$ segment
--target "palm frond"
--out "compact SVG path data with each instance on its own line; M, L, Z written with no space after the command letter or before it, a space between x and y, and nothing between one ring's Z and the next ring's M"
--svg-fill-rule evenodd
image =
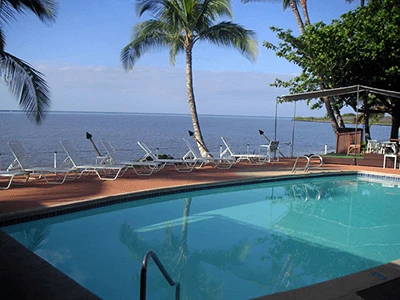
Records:
M254 38L255 35L253 31L248 30L237 24L230 22L222 22L218 24L210 27L204 31L199 34L198 39L203 40L207 40L215 44L225 46L232 47L238 50L245 56L250 60L255 60L257 53L257 44Z
M176 55L184 50L184 41L183 37L178 34L172 37L171 38L170 48L169 55L170 63L171 65L175 65L175 63Z
M205 15L213 20L220 17L224 17L232 18L232 12L231 5L229 0L205 0L202 6L204 7L204 15Z
M136 12L139 17L143 15L143 14L147 12L156 15L160 14L165 8L164 4L165 0L138 0L136 3Z
M13 20L15 19L15 15L17 11L7 2L1 2L0 11L0 19L1 23L7 23L11 20Z
M0 28L0 53L3 52L6 44L5 40L5 36L3 31L1 27Z
M196 31L202 31L203 28L206 28L211 26L215 20L225 16L225 17L232 18L232 12L229 0L204 0L204 3L199 3L196 7L196 11L194 15L195 19L192 23L193 24L192 28Z
M170 44L170 35L168 35L168 31L171 29L170 25L165 23L158 20L150 20L141 23L135 26L132 41L122 49L120 57L122 62L125 69L128 70L132 69L136 61L140 58L143 53L151 48L155 48L165 46Z
M14 17L15 12L19 13L23 13L26 11L30 11L32 12L43 21L54 21L56 14L56 3L52 0L0 0L0 19L5 20L5 21L9 19Z
M241 0L241 2L247 4L245 3L256 2L281 2L283 6L284 9L287 9L290 5L290 4L291 1L295 1L297 4L299 0ZM345 0L348 1L353 1L351 0Z
M17 97L19 105L26 113L29 118L39 123L40 123L44 116L45 110L50 105L49 90L48 86L41 73L22 60L6 52L0 53L0 75L8 86L11 92Z

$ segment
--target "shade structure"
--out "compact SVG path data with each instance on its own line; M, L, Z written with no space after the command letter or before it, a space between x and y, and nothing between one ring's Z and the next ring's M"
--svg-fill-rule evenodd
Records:
M324 97L333 96L337 96L351 94L357 94L357 103L361 92L367 92L386 96L395 98L400 99L400 92L396 91L381 89L360 85L354 85L352 86L342 87L336 88L319 90L302 93L281 96L276 98L275 119L275 126L274 130L275 134L274 139L277 140L277 110L279 101L295 101L313 99ZM292 155L293 155L295 131L295 126L296 108L294 111L292 132L291 151ZM356 104L356 119L358 119L358 108ZM356 124L354 132L356 133L358 129L358 122Z
M279 100L284 101L295 101L302 100L313 99L330 96L337 96L355 93L360 92L368 92L382 95L390 97L399 98L400 100L400 92L382 89L375 88L361 85L355 85L353 86L343 87L330 89L318 90L309 92L287 95L278 97Z

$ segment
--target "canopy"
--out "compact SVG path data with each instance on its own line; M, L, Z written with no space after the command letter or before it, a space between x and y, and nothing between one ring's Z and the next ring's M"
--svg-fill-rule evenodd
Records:
M278 97L278 99L286 101L295 101L302 100L311 99L330 96L336 96L354 93L361 92L370 92L376 94L384 95L390 97L400 98L400 92L375 88L366 86L358 85L343 87L339 88L327 89L302 93L282 96Z

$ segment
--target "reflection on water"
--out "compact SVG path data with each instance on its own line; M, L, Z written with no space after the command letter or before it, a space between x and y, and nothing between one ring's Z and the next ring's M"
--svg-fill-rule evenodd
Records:
M48 226L38 225L38 226L27 228L17 233L16 232L15 238L23 244L27 248L33 252L35 252L44 246L46 239L50 232L50 230Z
M182 284L182 299L244 299L287 290L338 277L396 259L400 252L399 221L397 216L400 210L399 196L400 190L397 186L391 187L358 179L350 176L295 180L227 188L173 195L107 207L9 227L8 232L57 267L101 297L107 299L120 299L135 298L139 293L139 272L142 258L149 249L154 250L174 279ZM174 293L154 265L150 264L148 275L148 299L171 299Z

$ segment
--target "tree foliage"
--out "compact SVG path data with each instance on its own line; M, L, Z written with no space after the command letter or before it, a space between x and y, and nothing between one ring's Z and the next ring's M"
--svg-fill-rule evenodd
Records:
M16 97L21 108L26 112L28 117L39 123L42 119L44 115L45 109L50 103L49 92L48 86L41 73L33 68L27 63L15 56L5 51L6 39L3 30L3 24L15 19L17 14L23 14L27 11L34 13L39 19L46 22L55 20L55 11L56 9L54 1L50 0L2 0L0 3L0 76L9 88L12 94Z
M272 50L279 56L297 65L302 69L302 73L289 81L284 81L277 79L274 85L280 87L288 87L291 93L296 93L314 90L320 87L331 88L361 84L389 90L400 90L400 5L398 0L370 0L368 5L347 13L328 25L320 22L307 27L304 33L298 37L293 36L292 32L275 27L271 28L277 35L280 41L276 46L266 41L263 45ZM398 128L400 115L400 100L377 97L370 97L364 102L362 110L374 112L387 113L392 115L394 123L392 130L392 136ZM355 96L334 98L332 103L337 109L347 105L356 108ZM319 108L323 103L319 100L309 101L310 108Z

